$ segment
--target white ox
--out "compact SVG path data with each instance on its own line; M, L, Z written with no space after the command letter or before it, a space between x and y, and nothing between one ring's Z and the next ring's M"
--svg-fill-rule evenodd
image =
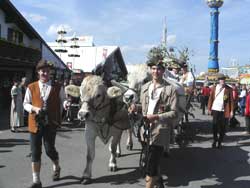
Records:
M146 64L141 64L136 66L135 67L135 68L128 76L129 87L123 96L124 98L124 102L129 103L138 103L139 101L140 90L142 85L148 81L152 79L149 73L149 70ZM187 105L184 87L181 84L167 76L171 74L167 69L164 75L165 80L176 88L178 96L178 116L172 121L166 122L168 123L170 128L169 133L169 141L166 145L165 151L169 152L170 137L172 142L174 142L173 128L180 123L186 110L186 105ZM128 130L127 149L131 150L133 146L132 133L132 129ZM126 88L120 84L118 83L114 83L115 85L119 87L124 91Z
M106 144L112 136L112 140L110 145L111 155L109 162L109 169L114 172L117 168L116 159L116 150L122 134L122 131L130 127L129 123L128 112L126 106L122 101L121 93L120 89L116 87L112 87L108 88L104 83L101 77L93 75L94 76L89 76L84 79L80 87L80 93L82 105L78 113L78 118L85 121L85 138L87 146L86 166L84 170L83 175L81 182L83 184L87 184L91 183L92 169L92 165L95 155L95 142L97 136Z

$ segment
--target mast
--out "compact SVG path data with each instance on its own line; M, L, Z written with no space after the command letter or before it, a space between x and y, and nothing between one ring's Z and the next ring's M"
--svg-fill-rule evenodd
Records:
M166 21L166 17L164 18L163 27L162 35L161 44L162 46L167 47L167 28Z

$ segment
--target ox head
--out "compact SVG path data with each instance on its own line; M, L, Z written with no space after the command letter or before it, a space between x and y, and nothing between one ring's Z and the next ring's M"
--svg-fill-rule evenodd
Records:
M82 83L80 87L80 92L82 105L78 113L78 118L81 120L92 120L98 122L105 122L109 115L110 109L110 100L111 98L115 98L121 96L122 92L119 88L115 87L113 87L107 88L102 79L102 77L94 75L85 78Z
M111 81L112 85L113 85L119 88L120 88L121 92L122 90L123 95L123 99L122 99L125 104L127 104L127 106L130 106L131 103L137 103L138 101L138 96L136 91L132 88L130 88L124 85L113 80Z
M134 65L134 67L133 71L129 73L128 78L128 85L127 87L121 84L114 81L112 81L112 84L122 89L123 93L124 93L123 98L123 102L127 104L129 107L131 104L132 103L137 103L139 102L139 98L141 87L142 85L151 79L151 75L149 74L149 70L146 64L137 64L139 65Z

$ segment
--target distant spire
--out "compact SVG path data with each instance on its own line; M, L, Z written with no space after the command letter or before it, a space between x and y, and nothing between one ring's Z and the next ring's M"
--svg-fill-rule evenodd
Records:
M164 19L163 27L163 31L162 35L161 44L166 47L167 45L167 29L166 20L166 16Z

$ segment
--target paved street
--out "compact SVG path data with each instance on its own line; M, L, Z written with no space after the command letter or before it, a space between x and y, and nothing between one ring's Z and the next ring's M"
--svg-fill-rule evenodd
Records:
M210 126L211 117L204 115L200 115L201 111L199 109L195 111L195 119L190 118L194 142L190 142L186 147L180 148L176 145L172 146L170 157L162 161L162 169L165 187L176 188L250 188L250 168L249 163L250 137L242 134L244 130L244 121L242 117L236 117L242 122L240 127L229 130L225 139L224 147L220 150L211 148L211 136ZM138 165L140 149L139 145L136 141L133 151L127 151L125 148L125 136L123 136L122 143L122 156L118 160L118 171L113 173L108 171L108 161L109 157L108 146L104 146L98 138L96 144L96 156L93 167L93 184L89 185L81 185L79 182L85 163L85 154L86 148L83 134L84 130L80 127L75 127L63 126L58 133L56 143L60 156L60 160L62 169L61 174L61 180L57 182L52 182L51 177L52 169L52 165L47 156L43 152L42 163L41 178L44 188L53 188L57 187L70 188L86 187L97 188L116 187L125 188L137 188L145 186L144 180L140 177ZM30 163L30 158L26 157L29 153L29 135L23 127L23 132L17 133L12 133L8 130L1 130L0 135L0 188L24 188L30 185L32 178Z

